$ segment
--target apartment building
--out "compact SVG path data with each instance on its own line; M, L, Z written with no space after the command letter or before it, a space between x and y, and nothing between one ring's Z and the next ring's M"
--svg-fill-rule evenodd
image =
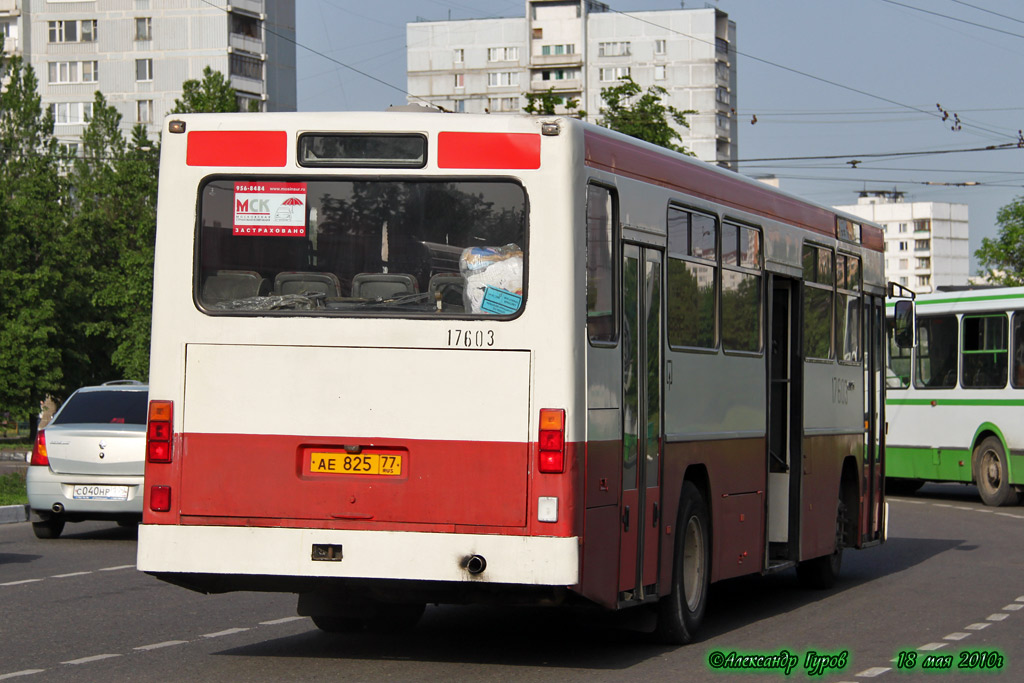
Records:
M206 66L227 75L243 110L292 111L296 109L295 36L295 1L285 0L0 0L0 28L6 39L5 52L19 54L34 68L43 105L54 113L56 136L64 143L74 146L91 114L95 91L99 90L121 113L125 131L138 123L146 125L152 137L159 131L162 120L181 96L183 81L201 78Z
M668 90L667 104L697 113L688 116L689 128L678 128L684 144L703 160L735 169L738 148L736 48L736 26L724 12L713 8L646 11L623 13L610 11L608 5L594 0L526 0L524 17L471 20L421 21L407 24L408 88L410 102L429 102L457 112L490 113L520 112L527 103L526 93L540 94L551 88L564 101L576 99L589 120L596 121L603 103L601 89L620 84L627 75L645 89L655 84Z
M968 213L968 205L939 202L907 202L902 191L865 191L860 193L857 204L834 207L883 225L884 230L885 270L887 278L921 294L933 292L940 286L960 286L968 284L970 261Z

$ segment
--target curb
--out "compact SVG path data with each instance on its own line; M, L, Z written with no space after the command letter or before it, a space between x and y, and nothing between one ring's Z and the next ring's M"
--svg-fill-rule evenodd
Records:
M29 517L29 505L8 505L6 506L0 506L0 524L16 523L28 521Z

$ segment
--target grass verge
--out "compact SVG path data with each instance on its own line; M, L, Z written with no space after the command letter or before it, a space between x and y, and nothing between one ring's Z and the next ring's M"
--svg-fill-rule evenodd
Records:
M11 472L0 476L0 505L8 505L27 504L28 502L26 489L25 476L24 472Z

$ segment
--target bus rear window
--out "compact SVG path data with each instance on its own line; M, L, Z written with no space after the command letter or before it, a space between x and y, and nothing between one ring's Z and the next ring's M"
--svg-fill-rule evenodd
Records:
M526 257L526 197L522 186L510 181L455 181L365 180L348 178L307 180L219 179L204 184L200 196L196 301L205 312L271 315L432 315L478 316L515 315L522 308Z

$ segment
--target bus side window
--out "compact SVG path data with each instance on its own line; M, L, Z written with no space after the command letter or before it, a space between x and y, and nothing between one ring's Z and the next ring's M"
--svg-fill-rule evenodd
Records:
M1013 313L1013 321L1012 325L1013 333L1013 355L1012 359L1013 363L1013 369L1011 377L1012 386L1016 388L1024 388L1024 313L1020 312Z
M917 319L917 343L916 364L914 380L916 388L954 388L957 383L958 337L956 315L927 316L919 315Z
M617 341L615 291L616 273L615 226L617 219L617 204L613 192L607 188L591 184L587 189L586 212L587 216L586 237L587 260L586 264L587 282L587 329L590 342L598 344L613 344Z
M964 316L962 322L962 374L961 383L964 388L1002 388L1006 386L1007 376L1007 318L1003 313L994 315L982 315Z

